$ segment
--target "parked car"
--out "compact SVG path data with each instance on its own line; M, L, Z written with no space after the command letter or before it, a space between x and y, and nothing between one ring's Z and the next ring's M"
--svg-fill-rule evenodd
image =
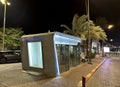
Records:
M21 56L20 51L16 50L18 51L14 50L9 50L7 51L0 51L0 63L5 63L9 61L17 61L18 62L19 61L20 63L21 59Z

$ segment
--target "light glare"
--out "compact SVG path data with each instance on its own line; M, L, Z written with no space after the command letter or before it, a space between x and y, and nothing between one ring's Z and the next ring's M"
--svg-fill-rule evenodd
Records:
M115 25L110 24L112 25L108 25L108 29L110 29Z
M0 0L2 4L12 5L11 4L11 3L5 0Z
M2 4L5 4L5 0L1 0Z

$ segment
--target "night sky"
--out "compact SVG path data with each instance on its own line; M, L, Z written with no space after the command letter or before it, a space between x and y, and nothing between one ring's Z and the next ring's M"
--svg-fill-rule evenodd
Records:
M6 27L21 27L23 30L25 34L31 34L47 32L48 30L53 31L58 31L62 32L63 30L64 29L60 27L60 24L66 24L71 27L72 19L74 15L74 14L78 13L80 16L84 14L86 14L85 1L86 0L45 0L41 1L37 0L9 0L10 3L11 1L11 5L9 6L7 6L7 12L6 23ZM90 19L94 21L98 17L104 17L111 23L115 25L115 27L113 30L109 31L109 38L112 38L119 42L120 34L119 36L120 30L120 8L120 0L90 0ZM0 27L4 26L3 25L3 6L4 5L0 4Z

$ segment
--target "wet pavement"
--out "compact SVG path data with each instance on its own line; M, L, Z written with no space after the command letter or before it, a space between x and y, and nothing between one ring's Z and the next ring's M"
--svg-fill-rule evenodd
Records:
M20 63L17 65L15 65L16 69L9 69L6 71L1 71L0 74L0 87L81 87L81 84L80 83L82 79L82 76L86 76L91 73L91 75L91 76L87 77L90 78L92 75L94 72L90 72L94 69L98 68L98 65L101 64L102 60L103 62L105 58L94 58L96 59L92 59L92 64L88 64L87 62L83 63L82 63L79 65L70 69L70 70L63 73L60 76L52 78L42 74L38 75L33 75L29 74L23 70L22 69L22 64ZM89 86L87 87L91 87L93 86ZM1 64L0 67L2 66L3 67ZM90 81L89 79L88 81ZM102 85L101 87L103 87Z
M106 60L94 74L87 82L86 85L86 87L120 87L120 58L118 57L114 57L110 58L106 58Z

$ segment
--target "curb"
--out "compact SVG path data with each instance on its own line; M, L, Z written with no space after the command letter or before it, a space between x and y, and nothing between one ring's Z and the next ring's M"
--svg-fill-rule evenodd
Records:
M90 73L85 76L87 82L90 78L96 71L105 61L105 58L101 63L92 70L91 71Z
M105 57L104 60L97 66L92 70L90 71L92 72L88 73L85 77L82 78L86 78L85 79L84 83L85 81L84 85L96 71L105 61ZM83 80L79 81L78 85L76 86L81 87L82 87L83 81L81 81Z

